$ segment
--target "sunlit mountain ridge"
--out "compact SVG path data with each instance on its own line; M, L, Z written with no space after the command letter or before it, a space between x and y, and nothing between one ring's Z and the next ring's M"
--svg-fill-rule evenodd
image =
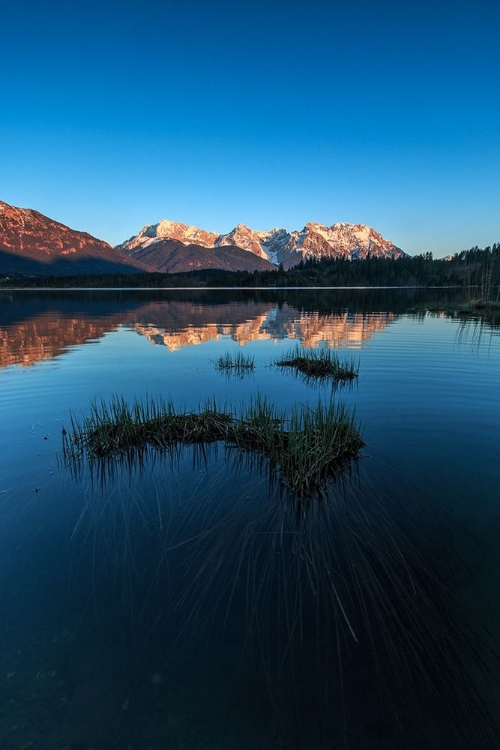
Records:
M144 226L139 233L115 248L132 259L147 262L154 249L157 264L161 255L161 249L168 250L172 242L181 243L187 246L193 243L212 249L215 256L225 247L238 247L259 258L264 259L275 266L282 264L284 268L290 268L303 260L327 257L349 259L363 259L369 257L399 258L405 255L403 251L372 228L363 224L351 224L344 222L338 222L330 226L309 221L301 230L288 231L282 228L277 228L266 231L254 230L240 223L227 234L219 234L181 223L167 220L162 220L156 224Z

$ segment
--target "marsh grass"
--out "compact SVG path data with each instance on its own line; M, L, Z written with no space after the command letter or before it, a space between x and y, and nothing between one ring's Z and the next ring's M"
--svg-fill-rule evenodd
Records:
M358 377L359 365L352 357L343 359L339 357L329 349L310 350L306 350L299 346L284 355L281 359L277 360L275 364L280 367L288 367L292 368L309 378L322 379L331 379L337 381L351 381Z
M229 352L226 352L215 360L215 365L216 369L227 374L233 373L241 375L254 371L255 367L255 357L252 355L247 355L241 352L239 352L233 355Z
M63 434L63 454L66 462L75 463L86 457L91 462L96 460L131 459L151 448L165 450L178 446L203 445L218 442L243 453L257 454L267 459L271 477L300 496L308 496L320 490L325 481L358 456L364 443L354 417L343 405L337 405L331 400L324 405L321 401L314 407L294 407L289 412L279 411L268 399L257 396L240 413L219 407L215 401L208 401L196 411L178 411L172 401L153 400L128 404L124 399L114 398L110 403L102 402L92 405L90 416L79 420L72 416L70 431Z

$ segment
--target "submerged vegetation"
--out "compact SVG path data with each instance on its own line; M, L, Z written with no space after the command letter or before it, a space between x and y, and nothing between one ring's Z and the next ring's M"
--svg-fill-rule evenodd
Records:
M293 368L306 376L311 378L328 379L343 381L351 381L358 377L359 365L353 358L340 359L337 354L328 349L312 350L307 350L297 346L280 359L276 361L276 365L280 367L288 367Z
M131 405L119 398L93 405L90 416L79 421L72 417L70 433L63 432L64 459L72 461L86 457L91 461L128 456L145 451L149 448L165 450L171 447L219 442L243 452L255 453L268 459L270 475L278 479L280 485L289 489L301 496L307 496L320 490L326 479L335 474L351 460L357 457L364 443L354 418L343 405L337 405L331 400L326 405L319 401L315 408L292 408L289 412L279 411L267 399L258 397L241 413L221 408L214 402L207 402L196 411L178 411L171 401L152 400L147 403L137 401Z
M233 372L239 375L255 370L255 359L253 355L246 355L240 351L233 356L230 352L226 352L216 359L215 366L219 371L229 373Z

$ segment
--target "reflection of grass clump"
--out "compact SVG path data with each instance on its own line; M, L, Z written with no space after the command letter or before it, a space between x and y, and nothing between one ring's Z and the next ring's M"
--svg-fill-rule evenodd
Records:
M215 402L208 402L196 412L178 412L172 402L153 401L129 405L122 399L115 398L110 404L93 405L91 415L80 422L73 419L69 434L64 434L64 455L67 460L78 460L85 456L90 460L109 459L137 454L149 447L164 449L177 445L205 444L220 441L241 451L258 453L268 458L271 473L279 478L280 483L301 495L308 495L319 489L324 481L343 467L351 459L356 457L364 444L353 418L342 405L337 407L331 400L326 406L319 402L316 408L292 409L290 413L280 412L267 399L257 398L241 414L217 408Z
M458 313L461 315L466 315L479 312L487 313L489 312L500 311L500 301L494 300L477 299L475 300L471 300L459 307Z
M418 305L407 309L407 313L423 319L426 314L447 316L453 318L460 317L465 318L470 317L481 318L487 321L494 320L500 310L500 300L473 299L460 304L440 303L434 303Z
M254 356L250 355L246 355L240 352L234 355L227 351L225 354L217 358L215 365L218 370L226 372L234 371L238 374L248 371L254 370L255 367L254 362Z
M336 380L352 380L358 376L359 364L355 362L353 358L340 359L335 353L328 349L312 350L305 350L298 346L283 356L280 360L276 361L276 365L290 367L294 368L308 377L319 378L330 378Z

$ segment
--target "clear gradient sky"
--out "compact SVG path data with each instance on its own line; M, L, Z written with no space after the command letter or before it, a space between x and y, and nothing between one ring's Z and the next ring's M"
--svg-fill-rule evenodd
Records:
M227 2L223 0L88 2L3 2L0 15L0 200L37 211L115 244L138 232L143 225L167 218L226 233L239 221L256 229L301 228L307 221L367 223L411 254L432 251L436 256L500 241L500 0L392 0Z

